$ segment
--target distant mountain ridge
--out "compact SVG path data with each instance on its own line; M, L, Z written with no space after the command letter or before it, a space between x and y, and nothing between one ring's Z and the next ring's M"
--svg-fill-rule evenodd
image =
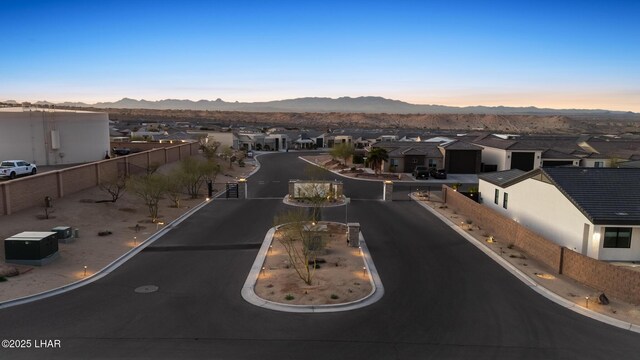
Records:
M327 113L331 112L350 113L379 113L402 114L480 114L503 115L554 115L577 116L608 116L640 118L640 114L631 112L604 110L570 109L557 109L530 107L480 106L461 107L438 105L419 105L381 97L366 96L364 97L344 97L336 98L310 97L262 102L227 102L220 99L194 101L190 100L168 99L154 101L126 98L113 102L101 102L94 104L88 104L80 102L65 102L56 104L45 101L38 101L35 105L51 105L81 108L86 107L95 108L171 110L198 110L221 111L264 112L292 112L301 113L308 112ZM16 103L10 100L4 103Z

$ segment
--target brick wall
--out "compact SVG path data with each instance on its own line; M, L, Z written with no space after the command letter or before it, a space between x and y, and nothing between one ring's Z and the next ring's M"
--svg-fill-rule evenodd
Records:
M640 304L640 273L632 270L615 266L583 255L569 249L560 246L490 208L483 206L456 192L448 186L443 186L443 197L447 206L457 211L462 217L462 221L470 219L477 224L481 224L482 230L494 236L498 242L512 244L524 252L530 257L551 267L558 272L595 289L610 295L635 304Z
M23 177L10 181L0 183L0 215L7 215L27 208L44 206L44 196L49 196L55 199L62 197L96 186L100 183L113 180L129 171L133 174L143 172L152 164L162 165L168 162L173 162L198 153L199 143L184 143L177 145L150 150L143 152L76 166L60 170Z
M526 252L532 257L557 270L561 269L560 268L561 247L526 228L516 222L489 208L477 203L447 186L443 186L443 196L448 206L454 209L463 216L463 220L470 219L477 224L482 224L482 230L492 235L499 242L513 245Z
M562 273L580 282L614 297L620 298L635 304L640 304L640 273L633 270L609 264L605 262L593 259L568 249L564 249Z

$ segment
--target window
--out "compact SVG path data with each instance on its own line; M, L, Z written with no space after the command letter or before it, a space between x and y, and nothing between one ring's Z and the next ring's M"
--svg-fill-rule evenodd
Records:
M596 161L595 163L594 161L594 167L597 168L603 167L604 163L605 162L600 161Z
M495 189L494 196L494 203L497 205L499 205L499 190L497 189Z
M508 208L508 193L505 192L503 196L503 208L506 209Z
M437 167L437 163L436 159L428 159L428 167L431 168L435 168Z
M632 232L632 228L606 227L604 233L604 239L603 248L630 248Z

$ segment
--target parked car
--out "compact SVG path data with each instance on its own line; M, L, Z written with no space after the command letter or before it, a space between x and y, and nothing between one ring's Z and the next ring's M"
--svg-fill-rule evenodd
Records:
M37 168L35 164L32 164L22 160L5 160L0 163L0 177L6 177L4 178L14 179L16 176L23 175L37 174Z
M121 156L128 155L131 153L131 149L127 148L115 148L115 146L112 150L112 153L117 156Z
M416 166L412 173L413 177L417 179L428 179L429 177L429 169L425 166Z
M447 179L447 175L445 169L439 169L431 168L429 172L429 175L435 179Z

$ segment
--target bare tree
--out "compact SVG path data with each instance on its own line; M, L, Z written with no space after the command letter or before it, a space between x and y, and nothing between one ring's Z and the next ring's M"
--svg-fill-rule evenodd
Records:
M278 215L274 220L275 224L280 226L276 234L277 239L285 250L288 256L290 264L299 276L307 285L311 285L317 264L317 256L320 251L323 250L326 244L322 237L316 229L316 223L303 209L298 209Z
M111 196L111 200L102 200L96 201L97 203L104 202L111 202L115 203L122 195L125 192L127 183L125 176L118 176L115 180L109 181L104 182L99 185L99 189L107 193Z

